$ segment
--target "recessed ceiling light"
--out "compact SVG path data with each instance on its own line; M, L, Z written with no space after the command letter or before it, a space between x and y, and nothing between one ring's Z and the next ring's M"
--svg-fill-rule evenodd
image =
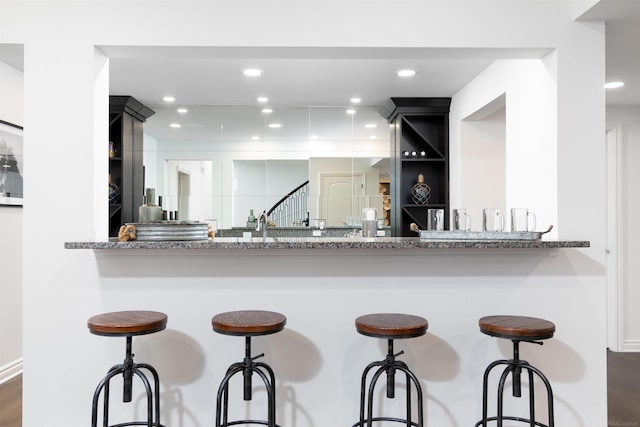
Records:
M257 100L259 103L266 103L268 100L268 98L266 97L258 97Z
M178 108L177 111L179 113L186 113L189 111L185 108Z
M356 110L354 109L347 109L346 112L348 114L355 114L356 112Z
M373 123L368 123L363 126L366 128L376 128L377 126L377 124Z
M368 138L373 139L377 139L377 136L376 135L372 135Z
M310 139L314 139L315 140L319 138L317 134L316 136L314 133L314 135L310 135Z
M413 76L417 73L413 70L409 69L404 69L397 72L397 75L401 77L408 77Z
M268 114L273 112L273 110L269 108L264 108L262 111L263 113Z
M171 123L170 126L172 128L179 128L182 126L178 123Z
M610 89L619 88L623 86L624 86L624 82L620 81L617 81L613 82L609 82L604 84L605 89Z
M267 125L269 126L267 127L272 128L280 128L282 125L279 123L271 123Z
M262 75L262 70L258 69L245 69L244 71L243 69L243 74L246 76L254 77Z
M165 96L164 98L163 96L163 101L167 102L171 103L169 102L174 102L175 100L175 98L171 96Z
M361 102L361 98L355 97L350 99L350 102L354 104L357 104Z
M252 140L259 140L260 138L259 136L255 135L253 137L252 135Z

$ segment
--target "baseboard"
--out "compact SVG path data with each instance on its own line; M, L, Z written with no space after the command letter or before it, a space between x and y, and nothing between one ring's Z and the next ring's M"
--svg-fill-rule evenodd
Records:
M622 347L622 351L625 352L640 352L640 340L625 340Z
M11 363L0 367L0 385L7 381L22 373L23 363L23 359L21 358Z

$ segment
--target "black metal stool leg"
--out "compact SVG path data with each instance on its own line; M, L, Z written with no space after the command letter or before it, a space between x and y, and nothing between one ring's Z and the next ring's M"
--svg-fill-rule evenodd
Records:
M110 427L115 427L139 425L150 427L162 427L160 420L159 376L155 368L148 364L137 364L133 362L133 355L131 351L131 337L127 336L126 356L123 363L112 367L104 378L100 382L95 390L92 405L92 427L97 427L98 417L98 405L101 394L103 397L103 427L109 427L109 413L110 381L119 374L123 374L123 403L131 402L132 398L133 377L137 376L144 386L147 399L147 421L134 421L117 424ZM145 369L151 373L154 383L154 388L152 392L150 381L142 370Z
M360 418L358 423L353 426L358 426L363 427L365 420L365 411L367 407L365 403L367 394L366 392L367 388L367 379L369 371L373 368L382 364L382 362L377 361L371 363L367 366L363 372L361 379L361 385L360 408Z
M405 352L394 353L393 344L393 340L389 338L387 357L383 360L370 363L363 372L361 382L360 413L360 417L359 422L353 425L353 427L371 427L373 422L382 421L404 423L408 427L414 426L423 427L423 398L421 386L418 379L403 361L396 360L396 357ZM406 415L405 419L394 417L373 417L373 404L375 387L380 376L384 373L386 374L386 396L389 398L395 398L395 374L398 370L405 373L406 381ZM418 415L418 422L412 422L411 384L413 384L417 391ZM371 370L376 367L378 367L373 374L367 385L367 379Z
M275 380L275 375L273 370L270 366L265 363L257 362L254 367L262 369L267 372L268 377L269 376L268 380L263 376L263 380L267 385L267 380L270 387L267 387L268 403L269 414L268 419L273 420L272 425L275 426L276 414L276 403Z
M553 394L550 383L544 374L537 368L531 365L527 361L519 359L519 341L514 340L514 358L509 360L498 360L491 363L485 370L483 378L483 390L482 419L475 424L475 427L487 427L488 423L495 421L497 427L503 427L503 420L515 421L529 424L530 427L554 427ZM510 416L504 416L504 389L507 378L511 373L512 379L512 395L517 398L521 397L521 383L520 378L523 370L526 370L528 375L529 401L529 418ZM548 410L548 424L544 424L535 420L535 379L534 374L542 381L545 386L547 392ZM496 416L488 417L488 383L490 374L493 369L500 365L506 365L500 376L497 391L497 411ZM525 341L530 343L542 344L541 342L533 341Z
M154 380L154 390L152 393L153 402L155 417L155 424L160 426L160 387L159 376L155 368L151 365L144 363L136 364L135 367L137 369L145 369L150 372Z
M536 423L535 420L535 400L534 379L533 372L529 369L527 369L528 373L529 385L530 390L529 391L529 411L530 427L534 427Z
M245 337L245 356L242 362L238 362L231 365L228 369L218 389L216 404L216 427L225 427L240 424L261 424L270 427L277 427L276 420L276 406L275 375L272 369L268 364L261 362L255 362L256 359L264 356L264 352L256 356L251 356L251 336ZM254 373L259 376L264 384L267 394L267 420L239 420L228 422L228 394L229 383L233 376L242 372L243 378L243 399L246 401L252 400L252 377Z

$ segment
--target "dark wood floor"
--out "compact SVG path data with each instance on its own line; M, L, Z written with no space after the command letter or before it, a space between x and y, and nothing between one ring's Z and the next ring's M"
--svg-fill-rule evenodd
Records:
M640 353L616 353L607 351L608 373L608 425L614 427L624 426L629 427L640 427ZM22 423L21 415L22 409L22 376L20 375L0 385L0 427L21 427Z
M21 427L22 423L22 375L19 375L0 385L0 427Z
M640 353L619 353L607 351L608 369L608 426L616 426L640 427Z

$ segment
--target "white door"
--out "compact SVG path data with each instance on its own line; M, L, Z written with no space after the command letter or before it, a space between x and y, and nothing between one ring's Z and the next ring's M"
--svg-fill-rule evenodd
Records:
M364 206L365 186L365 179L364 174L353 174L349 173L341 174L320 174L320 198L319 205L321 218L327 219L327 226L338 226L346 224L349 217L355 217L359 219Z
M619 219L619 164L618 127L614 125L607 126L606 141L607 205L606 268L608 309L607 324L608 333L607 346L613 351L620 351L624 350L623 323L624 315L622 294L623 290L619 268Z

